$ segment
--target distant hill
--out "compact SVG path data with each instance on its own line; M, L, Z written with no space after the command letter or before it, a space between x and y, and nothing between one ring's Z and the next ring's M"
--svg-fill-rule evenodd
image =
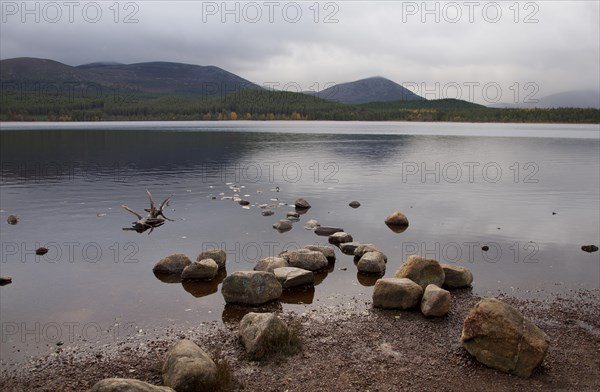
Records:
M83 87L90 84L96 84L113 88L141 91L150 93L173 94L186 93L207 96L215 96L244 89L262 89L261 87L234 74L214 66L203 66L166 62L154 62L131 64L125 64L101 62L74 67L50 60L33 58L14 58L0 61L0 80L5 86L11 83L23 85L29 89L34 89L36 83L73 83L75 87Z
M517 104L511 103L501 103L490 105L490 107L497 108L581 108L589 108L600 109L600 90L573 90L549 95L538 99L538 102L532 103L521 103Z
M370 77L372 78L363 79L352 82L338 84L319 92L318 96L324 99L336 102L351 104L359 104L376 102L424 100L425 99L417 95L400 85L388 79L381 77Z

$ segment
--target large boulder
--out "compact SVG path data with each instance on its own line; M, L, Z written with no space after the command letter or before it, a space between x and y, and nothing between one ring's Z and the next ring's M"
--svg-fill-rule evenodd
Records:
M179 340L169 351L162 368L162 373L163 381L165 385L172 388L178 392L189 392L208 391L213 390L217 377L217 366L207 353L190 340Z
M528 378L534 369L543 362L549 346L548 336L529 320L524 317L517 309L495 298L485 298L475 305L470 311L464 321L461 339L466 350L480 362L495 369L522 377Z
M335 251L333 247L329 246L319 245L307 245L303 248L305 249L313 251L318 251L324 254L328 261L333 263L336 259Z
M262 259L258 261L254 268L255 271L262 271L273 272L276 268L287 267L289 266L287 260L281 257L268 257Z
M202 259L202 260L194 262L186 267L183 271L181 275L181 279L213 279L217 275L219 268L216 262L212 259Z
M383 253L377 251L364 253L363 255L357 264L358 271L362 273L370 274L385 275L386 265Z
M289 340L289 331L287 325L273 313L248 313L241 319L239 327L239 336L247 352L252 359L260 359L272 352L286 345Z
M407 278L420 285L424 289L430 284L434 284L439 287L441 287L445 280L445 276L444 271L438 261L431 259L426 259L416 255L412 255L407 260L398 270L395 274L395 278Z
M331 244L338 245L342 243L352 242L353 241L353 237L349 234L345 232L335 232L329 236L329 241Z
M448 264L440 263L441 266L444 272L445 278L444 282L444 286L451 289L464 288L470 287L473 281L473 276L472 272L468 269L464 267Z
M217 264L219 269L224 269L226 266L226 254L224 250L220 249L210 249L212 250L207 250L200 253L196 260L200 261L204 259L213 259Z
M376 281L373 293L373 307L393 309L409 309L417 306L422 298L423 290L419 285L407 278L383 278Z
M170 274L181 275L184 269L192 263L190 259L186 255L182 254L175 254L166 257L157 262L153 268L153 272L161 274Z
M425 290L421 302L421 312L428 317L438 317L445 316L449 312L451 301L450 292L439 287L433 284L429 284Z
M243 305L258 306L278 299L282 293L282 287L273 273L262 271L237 271L225 278L222 285L222 293L226 302Z
M324 269L328 267L328 263L327 259L323 253L319 251L313 251L306 249L301 249L299 250L286 252L284 256L287 258L289 265L293 267L300 268L311 271L319 271Z
M100 381L93 385L89 392L175 392L171 387L157 386L133 379L113 378L108 378Z
M284 289L294 287L308 285L314 285L315 280L313 272L304 269L293 267L282 267L280 268L276 268L273 272L278 280L281 284Z

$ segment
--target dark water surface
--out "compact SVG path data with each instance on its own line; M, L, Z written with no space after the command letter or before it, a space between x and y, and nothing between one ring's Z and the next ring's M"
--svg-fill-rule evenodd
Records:
M392 276L409 254L418 254L469 267L475 275L473 290L480 295L492 295L502 289L524 297L580 288L600 287L600 254L581 252L580 245L600 243L600 133L598 126L368 123L212 123L1 124L1 174L0 203L1 274L13 276L13 283L0 288L2 361L54 348L57 342L70 343L71 333L91 342L125 336L135 330L186 323L197 326L209 321L225 321L236 315L225 304L217 283L164 283L155 277L151 268L161 257L181 252L193 259L205 248L223 247L228 254L227 273L252 269L258 259L309 244L327 244L327 239L302 228L307 219L316 218L321 224L344 227L357 241L374 243L389 256L386 276ZM315 306L345 303L364 307L371 297L374 279L358 276L351 257L337 252L338 259L314 290L283 297L282 308L303 312ZM120 207L123 203L139 211L148 206L144 190L151 190L157 202L172 193L176 194L165 214L173 220L148 235L124 230L135 218ZM283 219L297 197L305 197L313 206L289 232L280 234L270 226L279 219ZM395 234L382 223L385 217L396 209L405 212L411 225L403 234ZM222 196L234 196L237 185L239 196L251 202L249 210ZM259 204L278 204L273 216L263 218ZM18 214L20 223L12 227L5 222L8 214ZM40 245L51 250L44 256L34 255ZM363 206L353 210L347 204L357 199ZM487 254L481 251L483 244L491 247Z

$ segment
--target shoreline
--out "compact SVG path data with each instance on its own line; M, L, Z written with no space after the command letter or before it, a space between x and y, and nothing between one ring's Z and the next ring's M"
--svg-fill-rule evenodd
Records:
M310 309L301 314L288 311L278 314L287 322L299 322L303 347L301 352L291 357L277 357L260 362L250 361L237 337L237 323L214 323L215 328L203 327L181 330L174 326L165 328L155 334L137 336L133 338L96 347L88 342L78 342L57 348L53 353L27 359L21 362L3 363L0 373L0 389L4 391L87 391L96 381L111 377L133 378L158 385L162 383L160 368L167 351L177 339L189 338L210 352L218 355L229 364L238 390L290 391L317 391L460 390L471 391L492 388L496 391L529 390L572 391L599 390L600 381L600 288L552 294L544 299L520 299L505 293L495 296L514 306L549 336L550 346L546 359L528 380L495 371L481 364L468 354L459 341L464 318L472 306L482 298L466 290L453 290L451 310L448 316L432 319L424 318L418 310L404 311L374 309L370 305L370 300L356 307L351 304Z

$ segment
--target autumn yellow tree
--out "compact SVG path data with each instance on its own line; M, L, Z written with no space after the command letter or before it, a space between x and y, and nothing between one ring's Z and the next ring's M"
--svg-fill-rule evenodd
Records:
M230 116L230 120L237 120L238 117L236 112L235 111L231 111L229 118Z

